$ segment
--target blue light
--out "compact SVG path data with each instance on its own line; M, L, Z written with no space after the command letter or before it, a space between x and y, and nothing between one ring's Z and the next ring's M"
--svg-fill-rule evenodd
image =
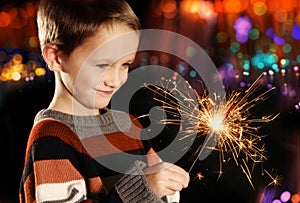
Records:
M276 54L264 53L258 53L252 58L251 62L255 68L262 69L266 67L270 67L274 64L277 63L278 59L277 55Z
M300 64L300 54L299 55L298 54L296 58L297 62L298 63Z
M291 34L294 39L299 40L300 40L300 27L296 24L298 23L294 23L294 24Z
M274 42L279 45L283 45L286 41L285 39L280 37L275 34L274 33L273 40Z
M243 66L244 70L249 71L250 69L250 64L249 60L245 60L244 65Z
M196 77L197 73L196 75L196 71L192 70L191 70L189 74L191 78L192 76L192 78Z
M272 68L275 72L279 72L279 69L278 64L274 64L273 63Z

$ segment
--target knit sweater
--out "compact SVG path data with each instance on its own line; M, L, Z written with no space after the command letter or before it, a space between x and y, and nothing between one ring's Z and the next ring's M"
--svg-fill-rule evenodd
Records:
M75 116L52 110L44 109L36 115L33 127L30 133L26 150L24 168L21 180L20 187L19 198L21 203L44 202L71 202L129 202L127 203L142 202L148 203L157 202L165 202L154 194L148 185L142 170L147 165L152 165L158 162L159 158L152 149L149 143L141 139L141 127L137 120L133 118L124 112L114 111L107 109L98 116Z

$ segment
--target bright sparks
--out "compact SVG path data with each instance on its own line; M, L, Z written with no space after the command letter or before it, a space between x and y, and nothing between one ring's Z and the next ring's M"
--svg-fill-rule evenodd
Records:
M220 177L222 173L222 165L232 160L239 166L253 188L252 175L255 167L267 160L265 147L262 138L266 135L260 135L260 130L263 125L272 121L279 115L265 115L257 118L252 112L259 103L268 99L272 94L275 88L269 89L261 93L260 84L262 78L266 74L261 74L253 84L244 92L234 92L225 100L217 95L213 99L204 92L204 96L201 96L185 82L185 87L179 86L179 82L175 83L170 81L167 85L162 85L163 88L158 86L154 88L146 85L145 86L155 93L154 99L162 104L162 109L167 113L171 114L173 118L167 118L160 121L161 124L175 124L180 125L183 135L179 140L184 140L197 133L197 137L202 136L209 136L217 142L216 146L212 149L219 152ZM271 180L271 184L278 184L278 179L267 173ZM195 150L196 158L195 162L198 160L200 148L204 146L199 145L199 149ZM262 174L266 171L263 169Z
M212 117L210 122L211 128L214 132L217 131L221 131L223 128L223 116L221 115L213 115L213 117Z

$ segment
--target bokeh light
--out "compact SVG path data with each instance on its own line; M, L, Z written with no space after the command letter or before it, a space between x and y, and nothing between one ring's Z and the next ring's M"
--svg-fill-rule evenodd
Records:
M236 40L241 43L244 43L248 41L248 37L249 31L252 27L252 23L248 16L240 16L236 21L234 25L234 28L236 32Z
M293 203L299 203L300 201L300 193L298 193L293 195L292 194L291 201Z
M254 13L258 16L260 16L264 15L267 11L267 7L265 3L266 2L258 1L254 3L253 8Z
M291 33L291 35L292 37L297 40L300 40L300 25L299 25L296 23L295 22Z
M280 200L283 202L288 202L289 201L291 197L291 193L288 191L284 191L280 196Z

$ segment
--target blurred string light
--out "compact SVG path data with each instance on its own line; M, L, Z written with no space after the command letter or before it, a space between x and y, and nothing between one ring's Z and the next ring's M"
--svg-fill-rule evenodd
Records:
M265 188L261 193L259 197L258 203L300 203L300 191L295 193L289 190L283 190L278 194L277 195L276 188Z
M17 3L13 1L7 1L0 6L0 31L1 35L0 42L0 83L14 81L12 82L24 81L28 82L33 80L37 77L41 77L46 75L47 71L39 53L39 43L36 34L36 22L35 15L37 7L37 1L29 1Z
M289 100L291 98L298 98L299 88L294 88L300 78L299 68L300 62L300 55L297 51L300 44L300 0L216 0L212 1L202 0L162 0L155 2L151 8L151 13L160 13L157 20L151 18L150 26L158 27L158 22L160 22L163 29L171 30L189 37L197 42L202 47L216 60L220 74L224 84L228 87L247 87L263 70L267 73L270 81L267 85L267 89L276 86L283 91L279 92ZM191 81L198 79L189 66L179 62L173 66L179 74L184 76ZM194 56L194 49L190 47L185 50L187 56ZM159 57L158 63L165 65ZM212 39L214 44L206 43ZM212 19L216 19L216 24L212 23ZM213 29L214 33L210 32L209 29Z
M30 53L20 50L16 49L12 50L0 49L0 82L2 82L15 81L15 82L23 80L27 82L34 80L37 77L41 77L46 75L47 71L41 57L34 53Z

